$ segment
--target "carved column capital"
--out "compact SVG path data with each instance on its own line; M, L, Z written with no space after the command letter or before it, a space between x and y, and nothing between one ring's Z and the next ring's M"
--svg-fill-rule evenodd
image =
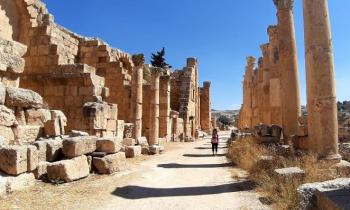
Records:
M254 68L256 60L256 58L252 56L249 56L246 58L247 62L247 68L252 69Z
M279 10L292 10L293 8L293 6L294 0L273 0L274 3L278 11Z
M265 44L260 45L260 46L263 56L266 56L268 54L269 50L269 45L271 44L267 43Z
M270 25L267 30L267 32L270 38L273 39L271 38L276 38L278 35L278 29L276 25Z

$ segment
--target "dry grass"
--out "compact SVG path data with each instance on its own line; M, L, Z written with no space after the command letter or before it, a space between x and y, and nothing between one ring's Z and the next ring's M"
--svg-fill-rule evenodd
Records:
M243 169L249 172L249 179L255 182L258 186L258 191L272 203L275 209L297 209L299 201L297 193L297 189L301 184L315 182L320 182L341 177L349 177L349 174L345 174L345 173L332 168L333 163L319 161L315 156L311 154L300 156L293 156L289 157L275 156L276 152L274 147L269 148L264 146L258 145L253 137L245 137L232 144L229 149L228 156L233 162ZM288 182L279 181L273 174L274 169L279 168L283 168L285 167L301 167L305 172L305 178L302 180L288 180ZM274 156L274 160L269 165L257 164L258 162L259 156Z

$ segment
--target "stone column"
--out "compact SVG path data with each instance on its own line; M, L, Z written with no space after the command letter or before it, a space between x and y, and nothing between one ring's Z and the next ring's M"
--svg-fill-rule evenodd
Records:
M254 57L250 56L246 58L247 62L244 78L243 85L243 103L241 112L240 116L241 122L240 121L241 126L241 130L243 128L247 128L251 129L252 127L252 117L253 113L252 106L253 82L252 77L253 79L253 75L255 63L256 59Z
M134 131L133 135L136 140L137 140L142 137L142 117L143 90L143 73L144 57L143 53L138 55L133 55L133 61L135 65L133 74L132 85L132 101L133 99L132 106L132 112L131 114L133 119L132 120L134 124Z
M280 61L279 66L281 70L281 78L282 100L283 127L285 143L289 141L290 136L297 134L298 126L298 119L301 114L299 86L298 73L297 58L297 54L295 36L293 13L293 0L273 0L277 8L278 24L279 49Z
M204 83L203 81L203 88L201 88L200 95L200 115L201 129L206 132L206 133L211 134L212 129L211 122L211 100L210 87L211 83L209 81L205 81Z
M160 76L160 105L159 124L160 122L159 128L159 132L160 138L166 138L169 142L171 138L171 123L170 114L171 110L170 105L170 75Z
M262 120L263 124L270 125L271 123L270 101L270 75L269 77L270 67L269 48L269 44L264 44L259 47L261 48L263 57L262 62L262 82L262 91L263 97L262 106Z
M267 31L269 36L269 66L270 72L269 70L270 98L270 106L271 124L277 125L282 127L282 103L281 96L282 98L281 91L281 74L279 66L279 58L280 58L279 54L278 31L277 26L269 26Z
M306 70L308 114L308 138L311 144L311 149L319 155L319 158L326 159L341 159L338 150L338 132L337 109L334 70L333 50L328 5L327 0L304 0L304 20L305 40L306 62Z
M162 70L159 68L152 68L151 71L152 77L151 75L152 85L151 89L152 91L151 106L151 119L150 134L149 145L153 145L158 144L159 134L159 98L160 78Z

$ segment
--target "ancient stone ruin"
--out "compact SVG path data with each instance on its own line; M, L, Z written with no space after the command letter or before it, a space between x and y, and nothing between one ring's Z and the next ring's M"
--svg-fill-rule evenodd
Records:
M176 71L153 67L145 63L143 54L133 55L111 47L105 42L97 38L82 37L55 23L54 18L40 0L0 0L0 70L1 75L0 92L0 172L0 194L17 190L34 184L34 179L48 178L52 182L68 182L87 177L90 173L109 174L127 169L126 158L133 158L145 154L157 154L164 149L163 144L169 141L195 141L200 130L211 133L211 115L210 82L205 82L201 89L198 85L198 62L196 58L188 58L185 69ZM20 186L13 183L26 183Z

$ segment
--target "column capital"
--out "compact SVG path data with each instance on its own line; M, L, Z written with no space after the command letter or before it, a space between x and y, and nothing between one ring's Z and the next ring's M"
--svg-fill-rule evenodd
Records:
M264 44L260 45L260 46L263 56L266 56L268 54L269 50L269 48L270 44L268 43Z
M252 56L249 56L246 58L247 62L247 68L252 69L254 68L256 60L256 58Z
M293 8L293 6L294 0L273 0L274 3L278 11L279 10L292 10Z
M278 34L278 27L275 25L271 25L267 28L267 32L271 40L272 39L277 38Z
M134 54L136 55L132 55L132 60L134 64L134 66L143 66L145 63L145 58L144 54Z
M167 71L161 68L155 67L153 67L149 70L151 70L151 73L152 77L159 77L164 75L164 72Z

